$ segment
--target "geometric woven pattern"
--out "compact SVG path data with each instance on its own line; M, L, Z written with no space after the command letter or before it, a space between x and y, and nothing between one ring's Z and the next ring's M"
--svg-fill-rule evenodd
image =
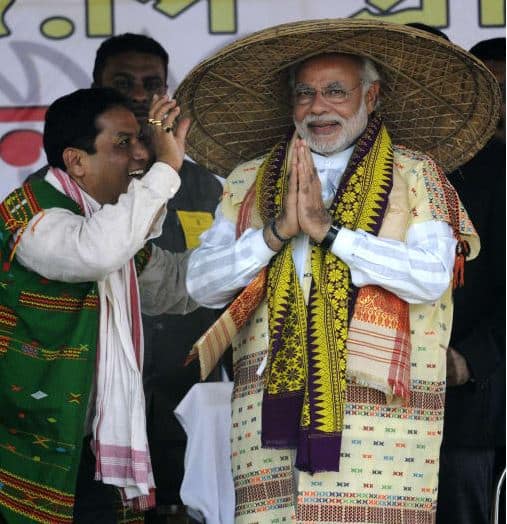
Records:
M186 153L196 161L221 176L227 176L236 165L264 154L284 135L292 124L290 97L288 87L288 67L318 53L337 52L365 55L374 61L382 77L380 112L394 142L429 154L447 172L466 162L482 147L495 131L501 100L500 90L494 77L481 62L461 48L435 35L407 26L383 22L347 19L330 19L290 23L260 31L230 44L194 68L179 86L175 94L184 115L193 120L186 142Z

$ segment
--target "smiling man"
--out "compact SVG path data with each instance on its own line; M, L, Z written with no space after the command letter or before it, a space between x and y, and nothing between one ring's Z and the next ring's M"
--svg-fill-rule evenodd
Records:
M478 254L478 238L459 199L433 158L417 149L423 147L455 166L460 161L449 114L464 114L442 101L458 80L443 74L441 63L429 72L425 58L431 48L453 72L464 71L461 60L490 84L480 98L499 108L495 87L486 70L475 71L474 60L419 31L384 23L336 19L294 23L263 30L227 47L195 68L179 88L180 102L195 120L187 143L213 166L231 165L229 156L247 159L229 174L213 226L201 236L201 244L188 259L187 290L199 304L219 308L231 304L220 320L195 344L204 377L230 341L233 347L234 379L231 415L232 474L235 488L235 523L295 522L306 523L434 522L445 388L445 352L452 315L453 274L459 276L464 257ZM210 111L199 94L212 91L217 94ZM415 148L397 145L390 133ZM443 143L453 159L437 148ZM430 111L434 126L424 120ZM466 117L456 127L469 125ZM495 129L491 120L486 135ZM184 95L192 85L192 97Z
M366 127L369 114L373 111L379 92L379 75L369 61L362 63L360 59L345 55L341 57L330 55L309 61L299 70L294 88L294 123L299 136L305 140L312 151L324 155L331 154L345 149L353 144ZM329 103L333 104L333 111L329 113ZM348 99L352 99L350 103L345 103ZM339 76L341 80L335 80ZM366 93L366 97L360 96Z
M176 133L170 130L180 109L167 96L155 97L148 113L153 123L153 145L156 161L146 173L148 153L139 136L139 125L125 98L113 89L82 89L56 100L48 109L44 130L44 146L50 167L43 180L33 180L10 194L0 205L0 222L2 262L0 296L2 350L0 354L0 486L0 522L69 522L115 524L116 487L120 491L125 505L140 510L154 506L154 485L147 438L142 378L143 342L140 310L153 314L184 313L196 307L185 291L184 278L187 256L164 252L148 241L160 234L167 201L175 195L181 183L177 172L183 159L185 134L189 124L182 121Z
M194 366L184 368L182 364L196 336L204 332L217 318L217 311L204 308L200 308L187 315L143 316L146 350L144 378L148 420L148 430L157 490L157 516L152 511L146 519L155 522L166 518L177 506L179 513L184 512L179 494L180 487L183 476L186 435L172 412L192 385L199 381L198 369ZM159 42L143 34L123 33L104 40L97 51L93 72L94 86L114 87L126 97L142 128L148 149L153 153L150 139L151 131L146 125L150 99L154 94L163 95L168 91L168 75L169 55ZM197 246L199 234L212 224L214 212L222 192L221 183L213 174L194 162L184 159L179 171L181 186L176 196L168 203L166 216L160 237L154 243L163 249L180 253ZM167 341L178 341L169 347Z

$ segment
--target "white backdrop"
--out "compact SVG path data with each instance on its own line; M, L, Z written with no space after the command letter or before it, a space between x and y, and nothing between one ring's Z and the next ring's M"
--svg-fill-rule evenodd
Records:
M421 22L442 29L453 42L467 49L480 40L505 35L505 0L52 0L0 0L0 198L22 181L25 176L45 163L45 156L41 149L41 133L45 107L56 98L77 88L89 86L95 52L100 43L107 37L129 31L146 34L158 40L170 53L169 87L172 92L178 83L198 62L229 42L265 27L296 20L343 17L372 18L400 23Z

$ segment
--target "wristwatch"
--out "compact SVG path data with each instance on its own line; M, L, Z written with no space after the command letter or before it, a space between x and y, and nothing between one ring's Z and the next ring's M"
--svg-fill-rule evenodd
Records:
M329 249L333 243L342 227L341 225L334 223L330 225L330 227L322 241L321 241L319 245L324 249L330 250Z

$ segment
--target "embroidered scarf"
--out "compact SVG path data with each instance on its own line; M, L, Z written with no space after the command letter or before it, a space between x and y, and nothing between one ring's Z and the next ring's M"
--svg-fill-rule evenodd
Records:
M93 421L93 439L92 444L96 457L95 479L118 487L125 505L137 511L149 509L155 505L155 488L146 433L145 404L142 381L143 339L139 292L134 259L131 259L121 268L97 283L100 302L100 314L95 385L95 415ZM85 216L90 217L98 207L67 173L52 167L49 176L53 176L65 194L80 206Z
M350 273L346 264L328 251L314 245L311 249L312 281L307 305L293 264L291 243L287 243L272 260L268 269L267 294L269 317L269 346L262 411L262 446L280 448L293 447L297 449L296 467L301 471L338 471L346 384L345 376L347 359L346 350L349 317L352 313L356 291L350 280ZM373 116L363 134L358 141L330 208L334 220L351 230L360 229L376 235L381 226L392 184L392 144L386 129L378 116ZM256 190L258 208L264 224L275 217L280 211L288 185L290 161L287 154L289 140L285 139L275 146L260 169Z

